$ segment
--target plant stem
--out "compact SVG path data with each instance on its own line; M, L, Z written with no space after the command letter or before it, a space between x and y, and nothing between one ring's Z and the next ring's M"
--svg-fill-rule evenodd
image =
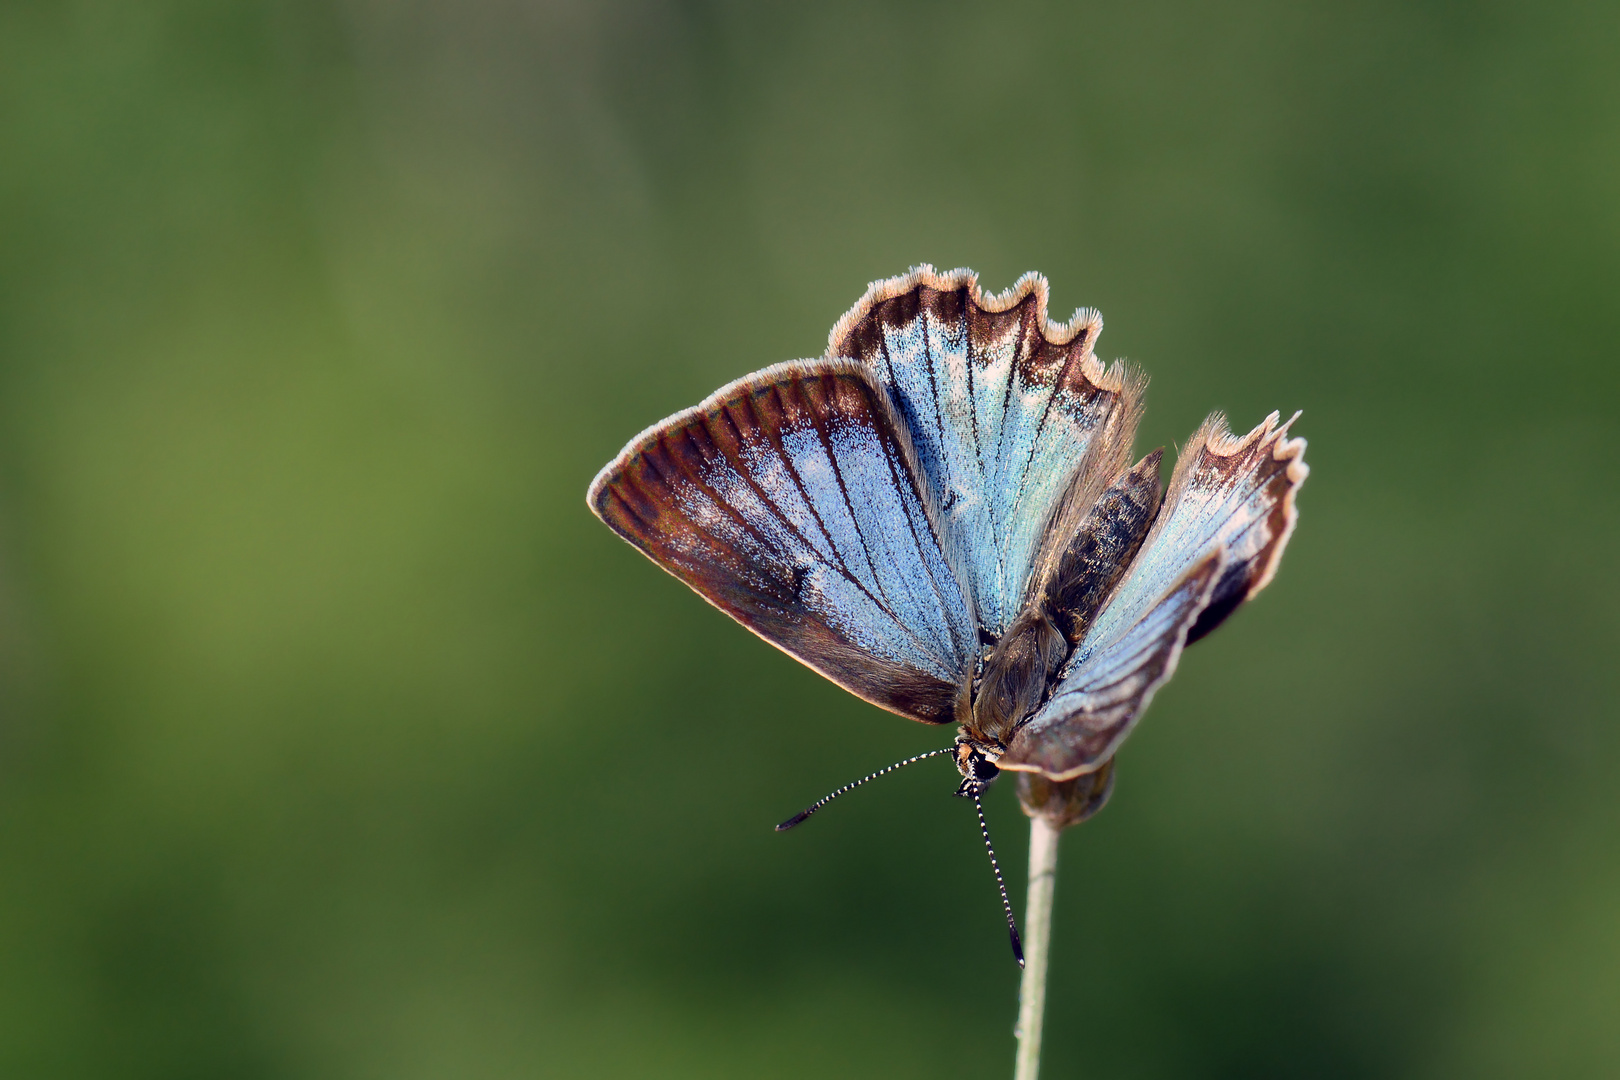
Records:
M1025 963L1020 990L1020 1011L1015 1033L1018 1043L1014 1080L1038 1080L1053 904L1057 864L1059 832L1038 815L1032 816L1028 880L1028 898L1024 929Z

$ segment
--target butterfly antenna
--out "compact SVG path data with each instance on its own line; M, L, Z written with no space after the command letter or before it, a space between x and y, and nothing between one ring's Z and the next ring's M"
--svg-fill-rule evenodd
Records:
M956 752L955 745L914 756L895 763L835 790L791 818L775 826L775 831L784 832L800 824L825 805L840 796L870 781L883 776L902 767L936 756Z
M1025 967L1025 960L1012 908L991 840L980 797L975 793L974 802L982 834L992 867L1004 909L1013 953L1020 968Z

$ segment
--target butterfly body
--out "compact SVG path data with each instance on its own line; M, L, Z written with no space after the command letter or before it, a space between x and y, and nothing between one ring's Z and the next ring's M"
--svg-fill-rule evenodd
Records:
M646 430L597 476L587 497L594 513L653 560L762 637L871 703L924 723L957 723L958 794L975 795L1008 768L1057 786L1085 777L1086 799L1106 800L1115 752L1189 642L1209 631L1268 582L1295 523L1294 495L1306 474L1303 439L1290 439L1275 413L1241 439L1213 415L1184 448L1167 487L1160 482L1160 451L1129 464L1146 379L1118 363L1105 368L1092 352L1102 318L1086 309L1062 325L1047 320L1045 279L1028 274L1005 294L985 295L972 272L923 269L873 285L835 327L823 358L776 365L720 389L709 399Z

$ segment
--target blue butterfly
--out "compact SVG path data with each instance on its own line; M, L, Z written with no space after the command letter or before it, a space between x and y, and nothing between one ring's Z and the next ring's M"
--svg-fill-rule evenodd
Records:
M833 329L824 358L779 364L747 376L641 433L597 475L588 492L589 507L614 531L748 629L865 700L925 724L957 723L955 745L902 762L847 785L777 828L791 828L837 795L903 764L950 752L962 777L957 793L975 800L1003 769L1040 784L1081 783L1080 817L1099 810L1111 789L1113 757L1186 646L1209 632L1270 581L1295 525L1305 445L1274 412L1245 436L1234 437L1218 413L1208 418L1182 450L1166 489L1159 480L1161 450L1129 463L1147 379L1119 361L1105 368L1093 353L1102 317L1083 308L1065 325L1048 321L1046 279L1029 273L1002 295L982 294L974 272L923 267L873 285ZM1002 887L1015 954L1022 954Z

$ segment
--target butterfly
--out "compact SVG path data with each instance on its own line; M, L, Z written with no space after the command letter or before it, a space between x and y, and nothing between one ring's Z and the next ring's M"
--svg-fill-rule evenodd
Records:
M1167 486L1160 479L1162 450L1129 460L1147 378L1121 361L1105 367L1094 354L1101 314L1082 308L1066 324L1048 321L1048 282L1032 272L999 296L982 293L973 271L920 268L877 283L835 324L823 357L777 364L740 379L636 436L591 482L587 504L614 532L754 633L868 702L921 723L958 725L954 745L908 759L839 789L778 827L791 829L833 798L903 765L950 753L990 848L980 797L1002 770L1045 786L1079 782L1078 817L1096 812L1111 792L1114 756L1188 645L1206 635L1270 582L1297 521L1296 495L1306 476L1305 444L1275 412L1241 438L1213 413L1182 448ZM990 849L1016 958L1023 959L1010 904Z

